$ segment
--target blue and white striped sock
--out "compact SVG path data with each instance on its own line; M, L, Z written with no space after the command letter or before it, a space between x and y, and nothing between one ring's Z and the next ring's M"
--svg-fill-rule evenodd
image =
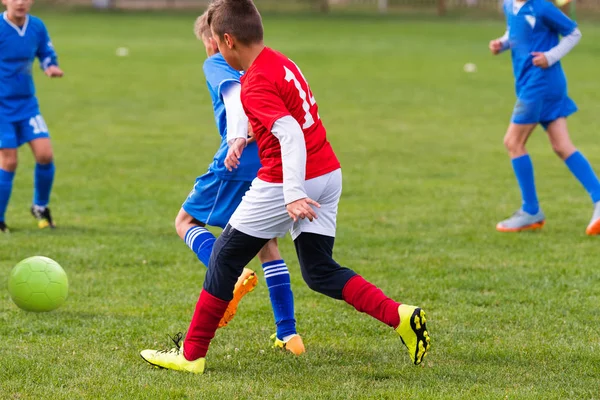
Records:
M184 238L186 244L197 256L200 261L207 267L208 267L212 251L216 238L213 234L204 227L194 226L187 231Z
M275 320L277 327L277 338L284 340L292 335L297 334L296 329L296 322L294 314L294 303L293 294L291 289L290 274L284 260L276 260L262 264L267 285L269 292Z

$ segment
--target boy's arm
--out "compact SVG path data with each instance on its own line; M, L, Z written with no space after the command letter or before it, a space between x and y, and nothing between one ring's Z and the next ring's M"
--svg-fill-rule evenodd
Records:
M306 163L307 155L304 134L300 125L290 114L275 121L271 130L273 134L279 141L281 149L282 164L283 170L283 185L285 204L289 204L297 200L308 197L304 186L306 170Z
M39 42L38 49L36 55L39 60L41 69L45 71L50 67L58 67L57 55L55 51L46 28L43 24L42 26L42 30L39 36Z
M547 61L548 66L551 66L557 62L574 48L581 39L581 33L577 27L577 24L550 2L548 2L543 9L542 17L544 22L550 29L563 37L557 46L543 53Z
M548 66L551 66L556 63L571 51L579 42L582 36L581 31L576 27L571 33L565 36L560 40L559 44L554 47L548 51L544 53L544 57L545 56L548 62Z
M229 148L224 163L225 167L230 171L238 168L243 151L247 144L248 128L248 119L243 109L240 97L241 89L240 82L227 82L227 86L221 89L221 93L225 107L226 113L227 136L226 138Z
M500 52L506 51L506 50L510 49L509 34L508 28L502 37L501 36L498 40L502 45L501 51Z
M238 82L229 82L226 87L222 89L222 95L226 111L227 133L227 143L230 145L236 139L240 138L247 139L248 135L248 119L245 113L240 99L241 91L241 84Z

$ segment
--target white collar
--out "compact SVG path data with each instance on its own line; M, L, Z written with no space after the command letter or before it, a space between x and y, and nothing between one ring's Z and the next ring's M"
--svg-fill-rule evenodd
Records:
M26 31L28 26L29 19L29 15L26 16L25 22L23 26L19 27L9 20L7 15L7 11L6 10L3 14L3 18L10 26L14 28L21 37L25 36Z

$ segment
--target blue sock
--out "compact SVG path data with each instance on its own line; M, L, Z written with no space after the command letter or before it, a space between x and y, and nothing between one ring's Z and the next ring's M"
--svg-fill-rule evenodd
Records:
M185 242L188 246L197 256L200 261L207 267L208 267L212 251L216 238L213 234L204 227L194 226L187 231L184 238Z
M288 336L296 334L296 323L294 313L294 301L292 292L289 272L284 260L275 260L263 264L262 266L269 292L275 320L277 327L277 338L282 340Z
M594 203L600 201L600 182L587 159L578 150L565 160L566 165L583 186L587 192L588 192Z
M15 172L10 172L0 169L0 221L5 222L5 214L11 194L12 190L14 175L15 177Z
M539 212L539 205L535 185L533 165L530 156L528 154L512 159L512 164L522 195L522 210L533 215Z
M33 204L39 206L44 207L49 204L50 196L54 178L55 168L53 161L51 163L42 165L36 162L34 174L34 193Z

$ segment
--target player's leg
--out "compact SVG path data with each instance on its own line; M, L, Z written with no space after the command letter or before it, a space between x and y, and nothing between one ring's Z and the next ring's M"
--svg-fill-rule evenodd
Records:
M515 232L519 231L539 229L544 225L545 217L543 213L540 209L535 184L533 164L525 146L528 139L537 125L537 123L517 123L511 122L504 138L504 144L509 154L514 172L521 191L522 199L522 207L509 218L497 224L496 229L502 232Z
M378 288L350 269L341 266L332 258L335 236L337 209L341 191L341 169L326 175L306 182L307 195L322 205L318 211L318 218L312 222L303 219L294 225L292 233L303 277L311 289L336 299L345 301L359 311L364 312L393 328L399 333L410 354L412 360L416 365L421 362L429 347L429 337L426 327L425 314L419 307L402 305L388 297Z
M0 232L4 233L8 233L8 228L5 221L5 215L6 211L12 191L14 177L18 161L17 149L15 148L2 147L0 150ZM0 137L0 146L9 146L7 139L1 139L4 135ZM0 129L2 129L2 125L0 125Z
M176 218L175 225L178 234L204 265L208 267L216 238L206 227L207 224L224 228L239 203L252 182L223 180L210 171L197 178L194 188L188 196ZM255 272L250 269L245 268L239 277L234 289L234 297L218 327L226 326L234 317L237 311L237 306L244 296L253 290L258 282Z
M215 243L213 256L211 258L202 290L183 344L167 352L152 350L145 350L140 353L144 360L153 365L170 369L196 373L203 373L205 365L205 359L210 343L227 308L233 297L233 290L238 277L244 268L257 254L269 239L257 238L240 232L228 225Z
M258 257L262 265L277 328L276 333L271 337L274 341L274 346L285 349L298 356L306 351L302 339L297 333L294 306L294 302L289 271L285 262L282 258L279 251L277 243L277 239L271 239L259 252Z
M18 139L20 144L29 143L36 162L34 170L34 192L31 210L32 215L38 220L38 225L40 228L55 227L50 211L49 204L55 173L55 166L53 160L53 151L47 126L41 115L36 115L27 120L23 120L19 124Z
M169 352L163 352L152 350L143 350L141 355L147 362L166 368L201 373L204 369L204 358L208 350L209 345L228 306L233 297L233 291L237 278L245 267L258 253L271 238L283 236L292 224L283 205L283 194L281 186L266 183L256 179L231 218L231 225L227 225L215 243L203 287L182 348L176 348ZM244 233L239 229L243 229L249 233Z
M208 267L211 252L216 238L209 230L205 228L206 225L192 216L182 207L177 216L175 222L175 227L179 236L194 253L204 266Z
M579 152L573 144L570 138L567 126L566 118L560 118L555 120L547 125L547 133L553 149L556 153L565 163L574 176L578 179L588 193L594 205L594 212L591 220L586 230L588 234L593 235L600 234L600 182L591 165L581 152Z

